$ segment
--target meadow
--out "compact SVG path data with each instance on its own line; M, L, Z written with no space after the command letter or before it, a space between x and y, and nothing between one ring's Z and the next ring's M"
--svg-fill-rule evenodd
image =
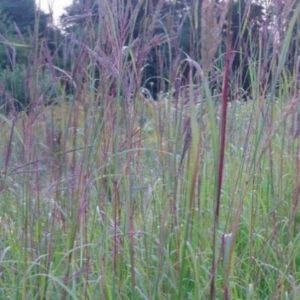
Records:
M287 17L286 31L274 41L275 34L250 45L260 58L247 61L250 83L247 99L239 97L241 70L230 70L231 45L222 45L221 28L216 25L215 30L219 30L219 40L211 40L203 35L202 60L183 59L193 66L188 82L178 89L175 81L169 80L170 91L159 93L155 102L131 82L140 82L141 76L138 71L140 56L148 49L136 42L126 53L124 46L123 31L114 14L120 12L104 0L105 15L102 26L96 27L91 18L86 22L80 35L67 39L63 45L64 54L71 56L71 65L76 71L70 81L75 87L73 93L68 93L59 82L59 76L69 76L68 70L57 67L54 60L43 63L50 54L38 46L30 53L33 62L30 67L33 75L28 80L32 102L27 112L11 110L0 115L0 152L2 158L0 180L0 299L252 299L300 299L300 216L299 211L300 189L300 163L299 30L300 5L296 0L294 9L284 6ZM290 45L297 40L296 62L291 69L288 63ZM56 94L48 99L43 89L45 85L55 86ZM211 70L217 74L219 90L211 88ZM94 68L97 64L103 75L100 81ZM171 46L172 40L164 36L164 43ZM261 84L266 77L271 79L266 85ZM210 59L212 48L216 59ZM265 73L263 59L267 60ZM179 63L174 59L172 67Z

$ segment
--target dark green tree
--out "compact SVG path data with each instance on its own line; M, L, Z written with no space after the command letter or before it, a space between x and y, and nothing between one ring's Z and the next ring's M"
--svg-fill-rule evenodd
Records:
M26 59L31 42L30 39L33 35L35 25L38 21L39 35L41 36L45 34L47 27L48 15L40 11L36 11L35 3L34 0L15 0L11 1L7 0L1 0L0 5L0 34L1 32L0 43L1 68L12 67L14 63L26 63Z
M231 32L232 30L232 48L234 52L232 66L234 73L236 73L237 80L235 83L242 92L245 98L251 89L251 80L249 70L249 63L258 61L259 43L259 34L264 22L264 7L256 2L251 3L245 0L233 1Z
M1 0L0 5L0 13L6 15L8 18L8 22L16 25L21 34L28 34L29 32L33 32L36 20L36 9L34 0ZM39 14L39 25L40 31L44 31L47 25L47 15L40 11Z
M116 24L117 44L125 46L133 44L145 48L142 52L144 56L140 64L142 71L140 84L150 90L154 97L160 90L169 90L168 82L174 82L178 76L183 78L185 84L185 78L192 73L188 64L183 61L188 57L201 63L201 21L203 0L179 0L175 1L151 0L140 1L136 0L112 0L111 4L113 20ZM233 2L231 29L233 36L233 46L234 52L233 69L239 77L240 86L247 91L250 86L250 81L248 69L248 58L255 58L259 31L264 17L263 6L253 1L240 0ZM112 38L112 32L105 31L107 26L103 20L107 12L106 1L101 2L93 0L75 0L71 6L67 8L67 12L63 19L66 31L82 41L80 35L86 40L85 30L91 26L98 27L98 31L102 34L100 38L104 50L109 56L112 52L114 45L108 46ZM155 36L159 42L146 49L145 45L150 45L149 41ZM221 9L223 1L216 1L216 9ZM218 54L222 57L222 48Z
M0 84L1 88L0 103L2 108L11 109L12 105L18 109L22 109L30 103L30 96L31 84L29 79L35 71L33 69L33 59L40 63L46 62L46 55L48 60L55 51L54 38L56 30L48 26L48 15L40 11L36 11L35 0L1 0L0 5ZM41 87L49 84L49 75L40 74L41 81L38 85ZM34 49L39 49L36 55ZM43 49L50 48L48 52ZM42 79L47 77L46 81ZM34 55L39 56L34 58ZM45 57L43 62L43 55Z

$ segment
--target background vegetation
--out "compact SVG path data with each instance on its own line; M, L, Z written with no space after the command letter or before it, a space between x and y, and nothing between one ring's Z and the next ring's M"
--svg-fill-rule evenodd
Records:
M300 3L296 0L262 2L256 1L216 1L196 0L176 1L154 0L127 0L75 1L62 17L59 28L53 25L51 16L37 10L33 1L0 1L0 137L1 168L0 181L0 299L299 299L300 238L299 234L300 160L299 50L300 44Z

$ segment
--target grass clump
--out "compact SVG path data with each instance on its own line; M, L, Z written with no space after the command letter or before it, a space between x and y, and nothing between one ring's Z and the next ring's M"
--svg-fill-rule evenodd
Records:
M0 181L0 225L2 234L0 240L0 298L9 299L299 299L299 219L298 207L300 186L299 175L299 69L290 65L299 36L294 33L299 23L300 5L295 1L283 6L285 15L284 37L272 22L261 24L255 40L252 36L250 10L239 33L247 32L245 43L232 37L227 29L234 20L236 0L226 5L221 13L210 1L204 1L201 12L209 12L216 39L204 33L207 16L200 21L191 9L182 10L185 16L178 16L178 6L165 5L164 1L117 1L96 3L88 10L72 15L70 10L57 51L52 53L43 50L37 33L31 38L35 49L29 54L32 64L25 86L30 86L27 110L20 112L14 104L13 94L4 93L11 101L1 114L0 150L2 154ZM145 68L154 56L157 74L145 80ZM174 34L189 24L188 40ZM189 41L191 53L182 54L181 40ZM13 80L25 77L24 69L15 79L17 67L10 75ZM192 1L191 6L197 12L202 1ZM235 66L236 53L247 56ZM55 93L47 92L52 77ZM250 99L246 101L238 94L242 89ZM161 91L152 101L154 87ZM248 81L248 89L241 83L243 79ZM25 88L15 80L19 90ZM8 70L1 72L0 80Z

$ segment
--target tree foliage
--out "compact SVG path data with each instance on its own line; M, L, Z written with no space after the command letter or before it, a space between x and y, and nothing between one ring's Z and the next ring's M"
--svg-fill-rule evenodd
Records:
M74 93L82 90L84 84L92 77L94 82L92 86L96 90L102 82L110 81L109 88L113 90L117 84L113 81L123 79L118 84L121 90L129 86L133 93L142 86L148 89L154 98L162 91L174 89L175 82L184 85L195 82L200 78L194 64L198 64L208 74L212 89L218 93L221 87L221 74L225 43L225 37L230 30L232 34L232 45L233 55L232 68L234 81L237 88L249 93L251 85L250 67L258 63L260 47L264 36L269 35L279 21L269 17L272 6L266 14L266 8L256 1L234 0L231 15L226 15L226 1L184 0L171 1L167 0L74 0L60 20L64 31L48 26L47 14L37 11L33 0L2 0L0 4L0 15L1 43L0 48L1 68L12 70L18 64L26 66L30 64L31 47L20 47L20 45L33 45L32 40L34 30L41 42L39 48L44 64L51 63L65 71L67 79L68 92ZM290 68L294 67L299 47L296 38L290 44L287 60ZM263 69L269 67L268 57L260 60ZM208 16L206 8L210 5L212 14ZM297 37L298 21L293 34ZM268 46L271 52L274 43L270 42ZM216 24L220 27L217 31L213 28ZM10 78L7 72L4 78ZM216 44L212 46L209 40ZM226 24L225 19L230 20Z
M33 32L35 24L36 16L36 9L34 0L2 0L0 3L0 13L6 15L8 19L7 20L7 24L12 23L10 24L15 24L19 31L23 34L27 34ZM39 25L40 31L44 31L46 27L47 23L47 15L39 10L40 17L39 15Z
M36 10L35 0L13 0L15 1L2 0L0 4L0 84L1 88L0 103L7 111L7 102L14 105L16 109L22 109L30 103L30 82L29 78L32 78L32 71L34 56L34 48L41 50L46 44L54 53L56 46L53 45L53 38L55 30L48 26L48 15L41 11ZM40 84L43 85L42 81Z

